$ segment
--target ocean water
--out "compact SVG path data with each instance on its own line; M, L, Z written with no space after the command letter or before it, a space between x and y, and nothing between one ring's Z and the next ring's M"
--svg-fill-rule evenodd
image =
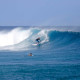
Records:
M71 26L56 27L52 26L52 27L49 26L45 27L41 26L37 27L31 27L27 26L21 27L15 26L4 26L0 27L0 80L80 80L80 27L69 27ZM35 46L34 44L36 43L35 40L37 37L40 37L41 39L40 45ZM28 56L29 53L31 53L34 55L32 56Z

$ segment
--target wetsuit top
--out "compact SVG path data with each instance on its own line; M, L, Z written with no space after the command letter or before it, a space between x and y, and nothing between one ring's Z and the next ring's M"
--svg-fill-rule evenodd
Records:
M40 38L38 38L35 40L39 42Z

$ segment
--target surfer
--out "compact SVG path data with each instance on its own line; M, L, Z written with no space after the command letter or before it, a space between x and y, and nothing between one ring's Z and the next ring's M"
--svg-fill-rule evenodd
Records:
M29 53L28 56L32 56L32 53Z
M37 44L41 43L40 42L40 38L39 36L36 40Z

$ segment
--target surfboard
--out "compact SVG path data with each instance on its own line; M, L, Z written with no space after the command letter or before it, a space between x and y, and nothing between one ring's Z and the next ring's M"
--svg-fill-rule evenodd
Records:
M31 44L34 45L39 45L37 44Z
M39 44L31 44L35 46L37 45L41 45Z

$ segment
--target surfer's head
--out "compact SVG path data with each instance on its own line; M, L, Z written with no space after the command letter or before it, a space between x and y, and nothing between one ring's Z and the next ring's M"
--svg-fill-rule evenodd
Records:
M40 39L40 37L37 38Z

